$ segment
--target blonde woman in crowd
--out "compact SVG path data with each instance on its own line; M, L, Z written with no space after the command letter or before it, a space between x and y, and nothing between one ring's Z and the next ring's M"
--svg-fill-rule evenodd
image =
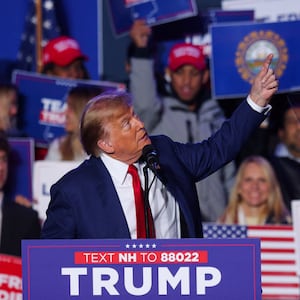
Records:
M86 155L82 147L79 134L79 125L82 112L87 102L94 97L102 92L101 88L94 87L81 86L73 88L69 91L67 98L67 106L66 113L65 130L66 134L60 137L53 140L49 147L45 160L64 161L77 161L85 159Z
M241 163L236 176L235 182L231 191L228 205L224 213L219 220L220 223L230 224L251 225L276 224L287 224L291 223L291 217L287 209L284 204L279 184L272 167L266 159L260 156L249 156Z
M18 103L18 92L17 87L11 84L0 84L0 130L4 131L8 137L16 137L22 135L20 131L18 130L17 125Z

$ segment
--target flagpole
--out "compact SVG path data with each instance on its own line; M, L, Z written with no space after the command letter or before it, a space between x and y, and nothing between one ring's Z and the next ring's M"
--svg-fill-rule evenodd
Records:
M36 14L36 71L40 73L42 69L42 0L35 0Z

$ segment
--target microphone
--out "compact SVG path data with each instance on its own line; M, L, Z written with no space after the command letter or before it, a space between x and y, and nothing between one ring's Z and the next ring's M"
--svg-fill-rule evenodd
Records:
M149 144L144 147L142 151L142 157L146 163L149 168L156 174L158 169L160 169L159 161L157 152L156 151L152 144Z

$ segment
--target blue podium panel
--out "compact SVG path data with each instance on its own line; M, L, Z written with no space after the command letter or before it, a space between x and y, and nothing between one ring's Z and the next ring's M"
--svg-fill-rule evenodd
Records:
M189 239L167 240L115 240L22 240L23 300L81 299L110 299L115 296L122 300L145 299L205 299L256 300L261 299L260 258L260 244L259 239Z

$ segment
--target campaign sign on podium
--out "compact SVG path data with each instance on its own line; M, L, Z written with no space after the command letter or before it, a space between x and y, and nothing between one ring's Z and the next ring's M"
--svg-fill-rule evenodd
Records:
M22 240L23 300L82 299L86 300L91 299L148 299L207 299L256 300L261 299L260 258L260 244L259 239L194 239L122 240L114 239L108 240L91 239L87 240Z

